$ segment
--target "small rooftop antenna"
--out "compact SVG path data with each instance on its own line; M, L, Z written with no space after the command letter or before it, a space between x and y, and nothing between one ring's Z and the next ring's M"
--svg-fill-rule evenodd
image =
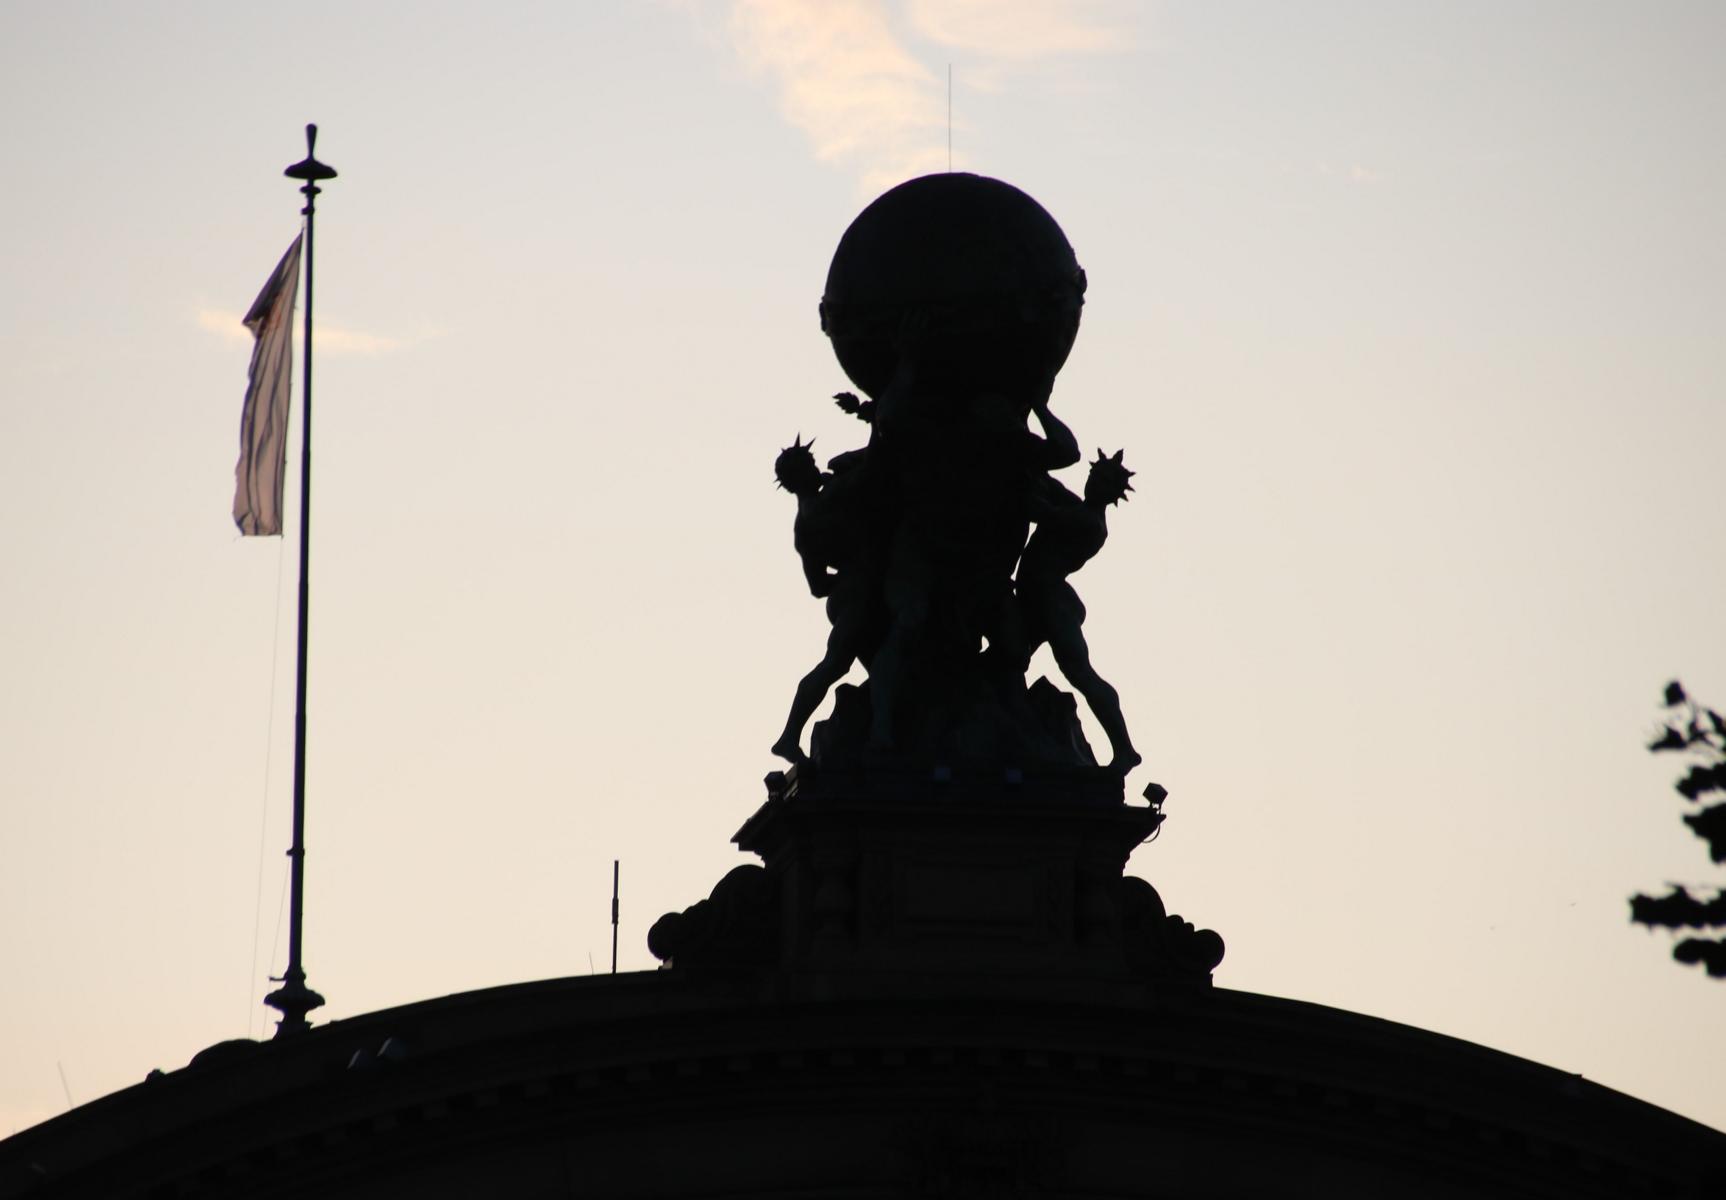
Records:
M614 976L617 972L618 933L619 913L619 894L620 864L619 860L614 860L613 894L611 901L612 949L611 972Z
M949 62L947 73L947 93L947 127L948 155L947 170L950 174L952 170L952 64Z

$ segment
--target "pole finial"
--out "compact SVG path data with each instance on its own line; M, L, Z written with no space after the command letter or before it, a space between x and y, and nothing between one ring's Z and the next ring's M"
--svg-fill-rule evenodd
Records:
M313 153L317 132L317 125L308 122L306 129L308 152L306 158L285 169L284 174L288 177L306 181L308 187L315 187L316 182L337 177L337 171L316 159Z

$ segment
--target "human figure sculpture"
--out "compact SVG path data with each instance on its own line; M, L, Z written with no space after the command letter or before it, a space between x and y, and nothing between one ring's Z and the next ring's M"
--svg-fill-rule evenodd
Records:
M1078 329L1087 281L1057 223L1029 196L999 181L954 172L911 181L878 197L848 228L834 255L821 304L822 325L846 374L866 399L844 391L833 399L868 427L868 445L833 458L824 473L800 437L775 464L780 483L798 499L795 539L810 591L825 600L832 627L824 657L801 681L773 753L801 764L803 727L855 661L865 664L869 681L857 688L838 688L834 710L812 735L809 758L844 769L935 766L1071 768L1097 765L1074 717L1073 702L1048 683L1027 689L1023 676L1032 649L1046 641L1109 735L1115 769L1125 771L1139 759L1125 733L1115 692L1092 670L1080 627L1085 613L1067 579L1097 552L1106 536L1106 504L1074 496L1048 474L1081 461L1076 438L1050 410L1051 391ZM1098 488L1127 477L1117 454L1111 468L1092 468Z
M909 661L919 657L942 669L944 656L975 657L983 640L998 640L1011 603L1011 575L1029 533L1035 479L1080 460L1076 438L1048 409L1046 394L1030 401L1044 436L1027 430L1024 408L996 392L950 398L945 406L907 404L901 428L886 426L878 416L876 447L890 453L900 510L887 547L882 589L889 630L871 666L870 749L881 753L894 747L901 700L911 687Z
M860 501L864 478L855 469L862 464L858 451L835 460L839 469L824 473L816 463L810 444L802 444L800 436L776 459L775 472L779 485L796 497L798 508L793 539L811 595L825 600L827 616L832 626L822 660L800 680L784 729L771 752L795 764L807 761L800 744L803 729L830 689L847 674L853 662L867 657L872 635L880 626L878 573L870 569L868 547L870 523Z
M1062 674L1082 694L1108 738L1111 749L1110 769L1124 775L1142 760L1130 741L1115 689L1091 666L1088 646L1082 630L1087 610L1068 578L1098 553L1108 536L1106 509L1126 499L1133 473L1123 466L1124 450L1106 457L1100 449L1087 478L1082 500L1053 478L1046 479L1034 502L1032 515L1038 525L1023 552L1015 582L1020 620L1018 673L1022 675L1037 647L1047 642Z

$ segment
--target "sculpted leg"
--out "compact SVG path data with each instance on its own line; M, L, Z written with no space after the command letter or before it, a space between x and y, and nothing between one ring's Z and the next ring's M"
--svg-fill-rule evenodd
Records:
M801 679L796 690L791 710L784 729L772 748L773 754L795 764L808 761L799 746L804 727L834 685L841 680L849 669L851 660L849 656L841 660L830 655Z
M870 674L871 722L868 746L873 750L885 750L893 744L893 716L892 709L904 655L904 644L909 634L903 621L897 621L876 656Z
M1117 691L1098 675L1090 663L1087 644L1080 629L1075 627L1051 631L1049 645L1061 672L1082 694L1109 740L1112 756L1109 768L1124 775L1143 760L1131 743L1120 708Z
M825 656L798 684L785 727L772 748L773 754L795 764L807 761L800 747L802 731L831 688L843 679L856 657L858 634L855 621L846 621L834 627L830 635Z
M899 697L906 661L920 642L928 621L929 605L924 583L914 571L906 571L901 562L889 576L886 592L891 623L887 636L870 664L871 727L868 746L875 751L889 750L894 745L894 706Z

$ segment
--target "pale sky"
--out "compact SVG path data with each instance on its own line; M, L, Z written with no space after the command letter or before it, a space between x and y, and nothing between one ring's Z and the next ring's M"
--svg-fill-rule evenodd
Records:
M645 929L744 860L728 839L755 808L794 684L820 654L826 623L803 586L771 460L798 433L834 454L864 434L826 399L846 385L815 318L830 253L852 216L885 185L947 164L946 68L953 66L952 164L1022 186L1061 221L1091 279L1084 326L1053 401L1088 450L1125 448L1138 490L1081 576L1091 647L1148 759L1128 783L1169 787L1166 831L1131 863L1179 913L1227 938L1218 985L1321 1002L1482 1042L1726 1127L1726 986L1669 961L1669 939L1627 923L1630 892L1719 879L1669 783L1680 765L1644 753L1668 678L1725 705L1726 147L1726 7L1708 3L986 3L943 0L445 4L21 3L0 2L0 724L0 1137L65 1109L130 1083L222 1039L268 1033L267 974L281 970L292 715L293 542L238 538L229 515L249 342L236 324L297 229L300 198L282 174L318 121L320 156L341 172L319 202L307 969L328 1020L451 992L607 968L610 861L623 860L622 968L650 969Z

